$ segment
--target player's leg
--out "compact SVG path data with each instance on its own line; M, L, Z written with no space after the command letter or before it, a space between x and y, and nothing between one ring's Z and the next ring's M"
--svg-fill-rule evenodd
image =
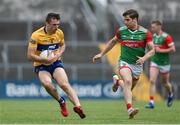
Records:
M132 105L132 90L131 92L132 84L132 73L130 69L128 68L123 68L121 69L120 70L120 74L124 82L124 86L123 91L124 97L128 112L129 116L129 118L133 118L135 114L136 115L138 113L138 109L134 109Z
M52 78L50 73L46 71L39 71L38 76L41 83L49 94L55 99L58 101L60 98L56 89L52 84Z
M78 113L81 118L85 118L85 115L81 107L81 105L77 95L74 89L70 86L67 75L66 74L66 73L63 68L56 68L53 74L54 79L55 79L60 87L65 91L68 96L70 100L74 105L75 106L74 109L75 112Z
M123 80L119 79L118 75L114 75L113 78L113 83L112 88L113 92L116 92L118 90L119 86L123 88L124 88L124 84ZM137 79L133 78L133 80L131 90L132 91L138 82L139 79Z
M65 101L63 97L60 97L56 89L52 84L52 77L50 73L46 71L39 71L38 75L40 80L42 84L46 90L52 97L58 101L61 107L61 112L64 117L68 116L68 110L67 112Z
M113 80L112 91L115 92L118 90L119 86L123 88L124 88L124 84L123 80L119 79L118 75L114 75L113 78Z
M165 66L160 66L160 69L161 77L163 85L166 89L168 93L168 97L167 104L168 107L172 106L173 100L173 93L172 86L169 81L170 73L170 65L163 65Z
M168 97L167 104L168 107L172 106L173 102L173 95L172 86L169 81L169 71L168 73L164 73L162 74L161 72L161 76L163 85L166 89L168 93Z
M56 69L53 74L54 79L56 80L58 84L66 93L69 97L71 102L76 106L80 106L80 103L78 98L77 95L74 90L70 85L66 74L63 68L56 68Z
M120 86L123 90L124 86L124 81L121 79L123 78L121 78L117 75L113 75L113 80L112 91L115 92L117 91ZM127 62L121 61L120 60L119 65L120 65L117 72L121 72L119 71L120 69L123 65L122 64Z
M158 67L152 66L150 68L150 81L149 96L149 100L150 98L149 103L144 107L152 109L154 108L154 96L156 92L156 82L159 71Z
M172 95L173 94L172 90L172 86L169 81L169 73L165 73L167 74L161 74L162 81L163 85L166 89L168 93L168 95Z
M131 90L132 91L137 84L139 80L139 78L133 78Z

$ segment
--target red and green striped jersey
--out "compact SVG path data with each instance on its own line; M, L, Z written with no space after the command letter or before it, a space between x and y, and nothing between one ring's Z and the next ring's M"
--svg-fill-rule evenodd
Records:
M141 26L138 26L137 30L133 31L132 31L125 26L123 26L118 29L116 33L116 36L119 40L121 44L121 53L120 60L122 60L130 64L136 64L137 58L138 60L137 56L142 57L145 55L145 50L147 41L148 42L152 42L152 36L150 32L148 30Z
M173 40L171 36L168 34L164 32L161 32L160 35L153 34L153 37L154 45L157 46L162 49L166 49L170 47L169 46L173 44ZM151 62L152 61L159 65L169 65L170 63L170 58L169 53L160 53L156 52L155 55L151 58Z

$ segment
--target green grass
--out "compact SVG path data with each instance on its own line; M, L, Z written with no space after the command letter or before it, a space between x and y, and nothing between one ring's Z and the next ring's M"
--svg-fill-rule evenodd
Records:
M0 124L175 124L180 123L180 101L175 101L171 108L166 107L165 101L157 102L155 109L149 110L144 108L145 102L134 102L134 107L139 107L140 111L137 116L133 119L128 119L127 112L123 100L81 100L82 105L85 110L87 116L86 119L80 119L77 114L74 113L72 109L72 104L68 103L68 108L70 112L70 116L64 119L60 114L58 105L55 101L51 100L0 100Z

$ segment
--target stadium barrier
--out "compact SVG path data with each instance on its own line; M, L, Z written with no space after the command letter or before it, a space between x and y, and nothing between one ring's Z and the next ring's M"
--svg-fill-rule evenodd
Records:
M40 83L38 80L30 81L19 81L15 80L13 81L9 81L3 80L5 81L0 81L0 99L46 99L51 98L44 88ZM112 85L112 81L104 81L98 80L100 81L70 81L70 82L72 86L76 91L78 95L80 98L91 99L113 99L122 98L122 93L121 89L119 89L120 91L113 93L111 89ZM61 96L66 96L62 89L61 90L57 84L54 84L58 91Z

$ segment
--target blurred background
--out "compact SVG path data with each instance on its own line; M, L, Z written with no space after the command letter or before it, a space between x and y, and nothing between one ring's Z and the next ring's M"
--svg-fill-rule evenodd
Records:
M180 27L180 1L178 0L70 0L0 0L0 94L0 98L36 98L37 96L32 94L40 95L41 89L35 87L39 87L39 83L33 69L32 63L27 60L26 54L28 42L32 32L44 25L44 20L48 12L56 12L61 14L61 23L60 27L63 31L65 35L66 49L63 58L65 68L71 82L79 93L79 97L91 97L95 98L104 95L103 97L112 98L117 97L117 95L106 95L105 91L110 92L114 70L113 65L110 64L107 58L103 58L101 62L92 65L92 57L100 51L99 45L105 43L112 37L113 37L117 28L123 25L122 14L125 10L132 8L138 10L140 17L140 24L149 29L151 21L155 19L160 19L163 23L163 28L167 33L171 34L174 40L177 52L171 55L172 66L171 75L171 81L173 85L175 93L175 98L180 98L180 83L179 85L180 77L180 59L178 59L180 54ZM163 96L167 95L159 80L158 79L157 88L159 93ZM144 65L145 73L148 78L149 61ZM100 90L105 94L99 93L99 95L92 95ZM16 91L18 93L10 93ZM88 86L92 87L87 89ZM104 89L101 87L107 87ZM108 84L108 86L104 85Z

